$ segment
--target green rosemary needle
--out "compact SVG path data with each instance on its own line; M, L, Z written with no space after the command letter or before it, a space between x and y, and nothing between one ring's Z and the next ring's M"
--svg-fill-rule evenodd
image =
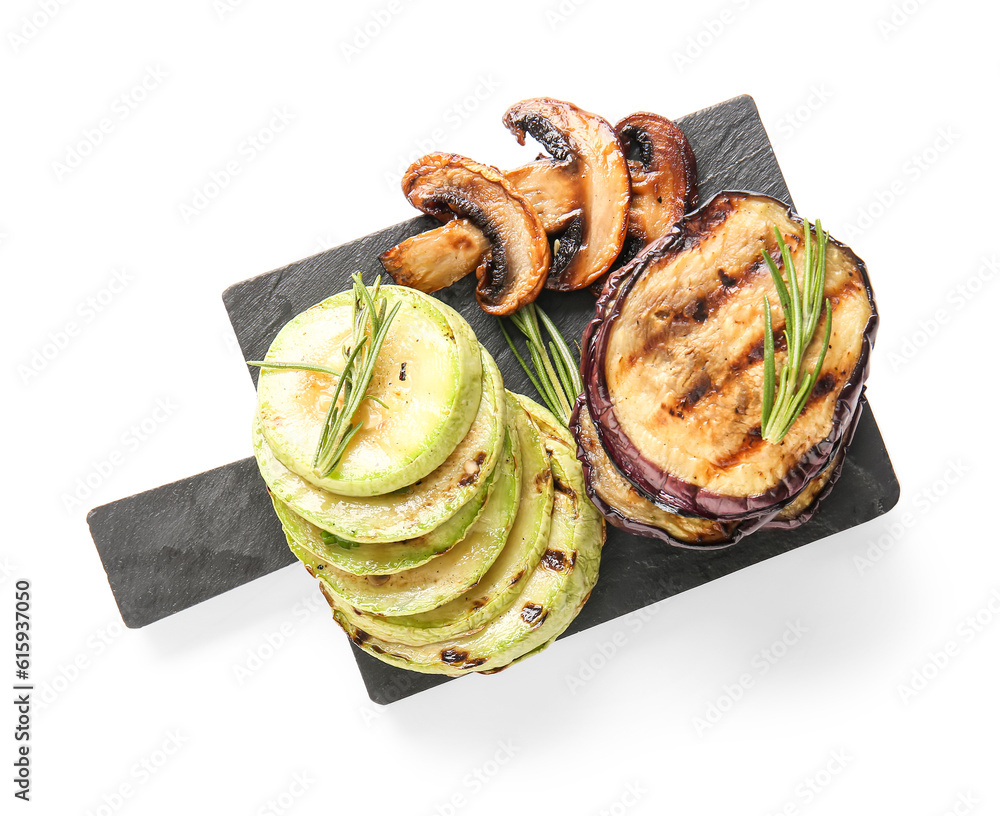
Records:
M513 354L550 410L564 425L568 425L576 397L584 391L578 365L570 348L553 322L540 307L530 303L511 316L510 320L524 336L532 366L528 364L519 352L503 321L498 319L499 326ZM543 337L542 327L551 339L547 346Z
M764 336L764 377L762 395L761 433L766 441L776 443L782 440L802 411L819 375L829 343L832 325L832 313L829 299L824 299L827 236L817 218L815 245L812 238L812 228L807 220L804 225L804 269L801 285L788 247L779 229L774 227L784 268L789 276L787 286L778 265L764 249L760 250L769 267L785 320L786 359L775 382L775 352L770 302L764 294L765 331ZM804 371L804 359L817 327L825 301L826 321L824 339L816 362L810 374Z
M390 325L401 305L397 303L387 315L387 302L379 293L380 283L378 278L370 289L365 286L360 275L356 273L352 278L352 332L350 340L343 346L344 366L341 372L318 364L262 361L252 361L247 364L267 368L312 371L336 376L338 380L323 426L313 463L314 472L320 477L328 477L339 463L348 445L362 426L352 420L363 400L368 399L384 404L374 396L366 394L372 377L377 359Z

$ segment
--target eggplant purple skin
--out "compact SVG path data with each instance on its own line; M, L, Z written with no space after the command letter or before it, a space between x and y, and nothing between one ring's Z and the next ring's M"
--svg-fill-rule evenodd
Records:
M800 225L804 223L785 203L766 195L749 191L723 191L681 219L666 235L655 241L627 265L616 271L609 280L597 304L596 315L584 332L582 370L585 393L598 436L609 457L622 474L643 495L655 503L680 514L720 520L742 520L752 516L769 518L794 499L799 492L829 464L855 419L871 363L871 352L879 323L874 295L865 264L849 247L830 237L829 242L842 250L857 267L873 312L864 328L859 360L836 400L830 434L811 448L775 487L757 495L742 497L717 494L664 472L641 455L618 424L607 388L604 366L595 364L599 358L603 360L610 328L633 284L651 262L682 251L697 242L697 232L690 226L706 219L733 197L755 196L770 200L784 207L789 218Z
M788 519L780 519L776 517L780 510L771 515L752 517L737 523L730 538L725 541L702 544L677 539L661 528L640 522L625 515L605 501L592 487L591 471L594 467L583 445L577 442L577 457L584 471L586 490L589 498L609 524L635 535L656 539L678 548L694 550L719 550L733 546L746 536L759 530L794 530L812 518L832 491L842 471L846 457L846 449L854 435L864 408L863 403L857 411L849 429L835 455L844 454L831 473L827 483L810 505L796 517ZM571 432L576 440L580 437L579 413L586 396L580 395L575 403L569 426Z
M694 550L715 550L727 548L735 544L744 537L771 524L768 516L755 517L738 522L735 526L731 538L724 541L701 544L682 540L674 537L661 528L632 519L610 505L593 489L591 473L594 467L583 445L577 441L577 457L584 471L586 490L589 498L608 523L627 532L643 537L657 539L675 547ZM570 419L569 428L575 439L580 438L579 412L586 395L579 395ZM812 506L807 512L812 513Z
M865 407L863 400L859 405L843 438L834 455L840 457L834 467L826 484L810 505L801 513L793 518L785 519L773 518L764 524L760 529L769 530L791 530L800 527L812 518L832 491L842 472L846 459L847 450L852 440Z

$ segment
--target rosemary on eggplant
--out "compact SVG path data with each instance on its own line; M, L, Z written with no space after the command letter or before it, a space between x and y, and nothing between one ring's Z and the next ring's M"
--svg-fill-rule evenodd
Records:
M380 282L377 278L370 289L364 285L359 273L352 277L352 334L349 342L343 346L344 365L341 372L316 364L301 362L251 361L247 364L264 368L302 370L329 374L338 377L337 386L325 419L313 463L314 472L321 477L328 477L339 463L352 439L361 428L361 423L352 421L363 400L368 399L384 404L374 396L367 393L377 359L390 325L401 305L397 303L387 315L388 303L379 293Z
M576 397L584 390L578 364L570 348L555 325L542 309L530 302L509 318L525 338L528 351L534 371L520 354L502 319L498 319L499 326L513 354L548 407L563 425L568 425ZM547 347L542 332L542 327L551 339Z
M775 351L770 306L766 293L764 297L765 330L764 335L764 373L761 422L762 437L769 442L776 443L782 440L802 411L819 375L827 350L831 333L832 315L829 299L823 297L825 283L827 236L817 218L815 245L812 239L812 228L808 221L804 221L804 268L801 286L789 249L779 229L775 230L784 268L789 276L787 286L776 263L765 250L761 252L770 269L785 320L784 334L787 348L786 360L775 383ZM804 357L816 330L825 299L826 333L815 365L808 375L804 369Z

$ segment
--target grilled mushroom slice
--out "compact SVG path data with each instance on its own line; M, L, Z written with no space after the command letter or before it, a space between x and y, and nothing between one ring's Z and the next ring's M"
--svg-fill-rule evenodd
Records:
M499 170L454 154L432 153L415 162L404 175L403 192L414 206L445 221L461 216L474 223L489 242L488 260L477 267L477 298L484 311L497 316L509 315L536 298L544 284L551 260L547 238L538 217L529 202L515 190Z
M697 173L694 153L683 131L669 119L652 113L638 111L621 120L614 128L627 157L631 188L627 233L621 252L612 267L612 271L625 265L652 241L662 236L686 213L697 205ZM608 272L591 285L591 290L599 297L611 272Z
M632 189L632 193L628 215L627 236L617 265L624 265L651 241L662 236L687 212L697 205L697 172L693 150L681 129L670 120L653 113L637 112L620 121L614 128L627 156Z
M623 153L609 123L602 118L564 102L547 99L532 99L514 105L505 115L505 123L513 110L526 127L521 129L509 123L523 145L525 130L535 136L553 153L505 174L513 187L531 203L550 239L559 238L560 280L599 276L608 268L624 238L624 215L629 196L628 172ZM382 254L383 265L396 282L430 293L446 286L478 268L487 249L484 235L471 220L457 219L446 226L412 237ZM568 288L557 284L550 274L549 288ZM592 232L605 240L587 243ZM587 273L587 263L598 265ZM541 119L544 112L551 120Z
M780 201L763 195L723 192L684 219L670 233L612 276L585 337L584 382L588 405L601 442L616 467L638 491L657 504L702 517L726 520L775 515L827 467L852 426L860 401L878 321L865 265L849 248L829 240L824 293L833 306L832 334L819 377L801 414L779 444L763 441L760 426L764 339L763 295L779 302L761 249L782 264L773 229L777 225L801 270L805 227ZM821 323L805 358L809 370L819 354L825 327ZM779 313L772 323L779 355L784 319Z
M397 284L414 288L429 294L451 285L477 268L490 248L490 242L483 232L470 221L463 218L456 218L443 226L427 232L417 234L384 252L380 257L383 266Z
M607 271L621 250L625 235L630 194L630 180L625 157L614 131L606 120L566 102L548 98L523 100L510 107L504 115L504 124L523 145L526 133L535 138L575 181L583 207L572 214L559 236L559 247L554 256L546 287L558 290L574 290L587 286Z

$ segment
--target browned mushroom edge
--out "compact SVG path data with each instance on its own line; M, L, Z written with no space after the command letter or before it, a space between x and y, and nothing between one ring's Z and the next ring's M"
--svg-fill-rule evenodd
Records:
M541 143L553 152L505 174L513 187L532 204L553 246L559 241L557 254L563 271L562 278L589 276L584 268L587 260L604 265L621 235L625 224L611 218L612 244L602 253L596 253L594 243L587 245L587 252L577 258L585 237L586 200L598 195L590 181L602 175L594 167L595 157L608 158L609 165L626 167L622 150L607 121L567 103L547 99L525 100L508 110L508 115L519 106L536 105L550 116L550 121L535 116L535 130L542 135ZM397 283L432 293L453 283L482 265L488 244L479 228L470 220L462 218L449 222L446 226L411 237L383 253L380 258L386 270ZM629 198L626 178L624 194L620 183L612 193ZM571 288L555 284L556 277L550 276L549 288ZM513 130L523 144L525 130ZM613 211L601 208L605 216Z
M509 315L535 299L543 286L551 263L551 256L545 232L534 209L524 196L518 193L499 170L455 154L431 153L415 162L405 173L402 186L405 195L415 207L442 220L450 220L460 216L475 224L489 242L489 259L477 267L477 299L485 312L499 316Z
M593 284L592 290L599 295L610 272L625 265L652 241L664 235L685 214L697 206L698 188L695 156L689 142L681 129L669 119L650 112L636 112L624 118L614 127L627 157L632 189L626 237L621 252L608 273Z
M614 130L606 120L566 102L548 98L523 100L510 107L504 115L504 123L522 145L528 133L541 144L557 164L570 171L579 184L581 207L573 213L560 233L552 237L559 241L545 287L563 291L583 288L605 273L620 253L625 238L630 197L630 178L625 156Z

